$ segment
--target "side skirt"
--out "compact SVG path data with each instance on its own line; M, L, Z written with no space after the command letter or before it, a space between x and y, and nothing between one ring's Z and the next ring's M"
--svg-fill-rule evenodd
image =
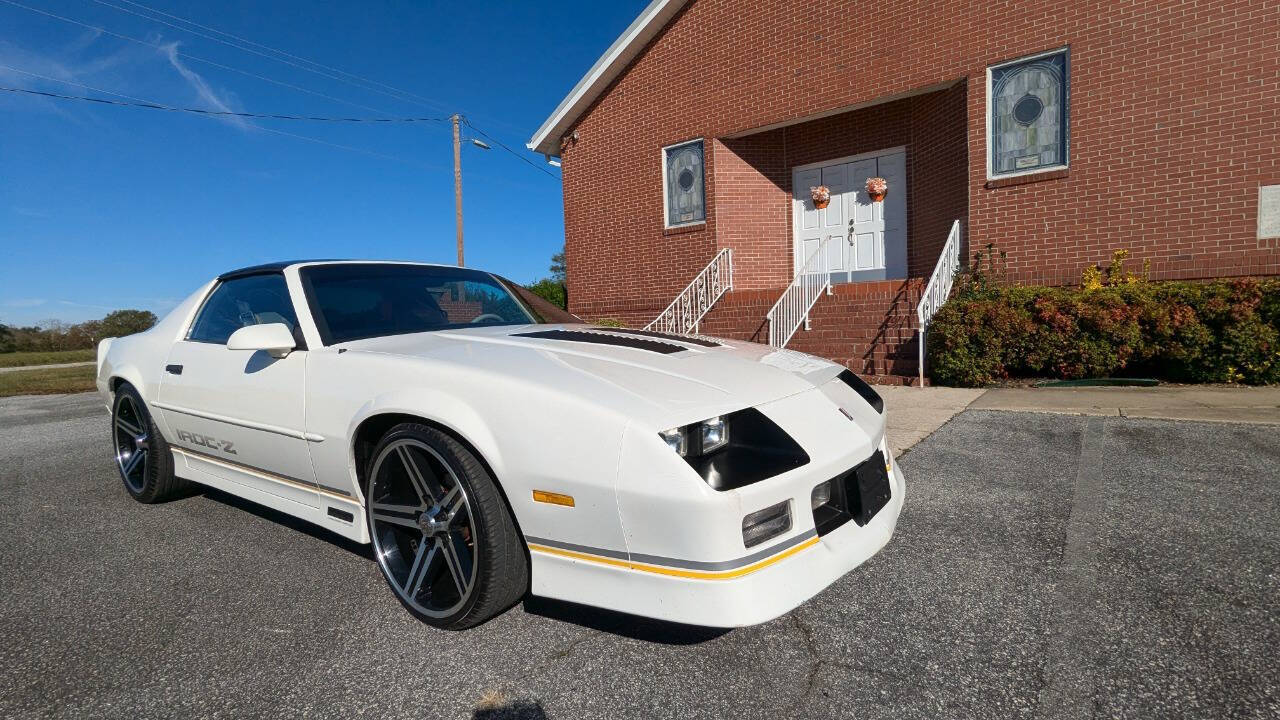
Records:
M366 544L370 542L363 506L354 500L321 494L318 507L274 494L250 485L225 478L200 469L195 465L203 460L197 456L190 456L181 449L172 448L175 473L185 479L217 489L311 523L353 541ZM337 510L336 516L329 512L330 508Z

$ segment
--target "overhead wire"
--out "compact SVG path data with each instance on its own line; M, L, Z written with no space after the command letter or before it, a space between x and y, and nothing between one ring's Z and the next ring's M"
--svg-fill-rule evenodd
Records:
M297 91L383 115L393 115L388 111L347 100L241 69L174 49L174 54L180 57L260 80ZM150 42L67 17L25 5L14 0L0 0L1 2L78 26L158 50L167 51L165 45Z
M438 117L390 117L386 118L364 117L330 117L210 110L206 109L171 106L147 101L125 102L95 97L68 95L24 88L0 86L0 91L28 94L58 99L83 101L111 105L177 112L193 113L202 115L247 118L348 123L370 122L381 123L448 122L448 118ZM6 66L0 66L12 70Z
M553 178L558 178L558 176L541 166L528 159L525 155L518 153L503 143L477 127L464 116L462 116L462 120L465 125L504 150L537 170Z
M379 86L391 91L428 103L434 103L435 101L391 85L330 66L230 33L163 11L148 6L131 0L119 0L125 3L223 36L228 37L243 43L279 54L292 59L302 62L367 83Z
M246 123L249 127L266 132L348 151L385 159L427 170L438 170L442 167L428 165L404 158L359 147L351 146L254 124ZM161 105L138 97L103 89L72 81L48 76L0 64L0 68L45 80L70 85L94 92L126 99L144 105ZM215 115L208 113L199 113L199 115L214 120L218 119ZM33 92L32 95L56 95L52 93Z
M300 69L323 77L386 96L396 100L444 110L444 105L424 98L416 99L402 96L410 94L395 89L396 94L368 85L373 82L340 70L327 68L304 58L296 59L334 71L330 72L315 69L291 60L275 56L251 47L247 47L155 17L150 16L103 0L91 0L95 3L213 41L246 52ZM261 46L275 53L296 57L267 46ZM170 15L135 3L129 3L163 15ZM355 82L334 73L339 73L356 78L361 82ZM237 37L238 43L260 44ZM212 28L205 28L229 37L236 37ZM186 20L181 21L202 28L206 27Z

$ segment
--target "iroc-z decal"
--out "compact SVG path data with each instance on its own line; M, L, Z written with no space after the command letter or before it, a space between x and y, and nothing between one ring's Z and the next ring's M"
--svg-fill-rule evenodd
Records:
M179 440L188 442L197 445L221 451L230 454L238 454L234 447L232 442L218 439L208 436L194 433L184 430L177 430L177 436Z

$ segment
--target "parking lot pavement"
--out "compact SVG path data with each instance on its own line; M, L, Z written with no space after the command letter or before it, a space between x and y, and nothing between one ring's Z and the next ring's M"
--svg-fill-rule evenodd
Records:
M968 410L902 456L909 496L894 539L881 553L794 612L762 626L723 632L673 626L556 603L530 602L473 631L446 634L413 621L394 600L365 549L213 491L158 506L136 505L119 486L108 456L106 415L94 402L74 413L62 407L40 414L41 402L5 404L0 429L0 581L5 591L0 613L0 717L310 716L515 718L755 717L1277 717L1280 713L1280 673L1273 658L1280 643L1280 444L1274 427Z

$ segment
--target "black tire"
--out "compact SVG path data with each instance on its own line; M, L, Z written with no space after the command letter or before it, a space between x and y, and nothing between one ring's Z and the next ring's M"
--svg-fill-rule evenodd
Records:
M479 625L510 608L526 594L529 582L529 563L526 548L502 494L486 468L466 446L434 427L406 422L391 429L376 446L366 469L366 518L380 570L400 603L419 619L440 629L459 630ZM469 577L471 585L462 590Z
M189 490L190 483L175 476L171 450L152 419L145 403L134 387L127 383L121 383L115 393L112 406L112 440L117 469L126 490L137 501L148 504L162 502L179 496Z

